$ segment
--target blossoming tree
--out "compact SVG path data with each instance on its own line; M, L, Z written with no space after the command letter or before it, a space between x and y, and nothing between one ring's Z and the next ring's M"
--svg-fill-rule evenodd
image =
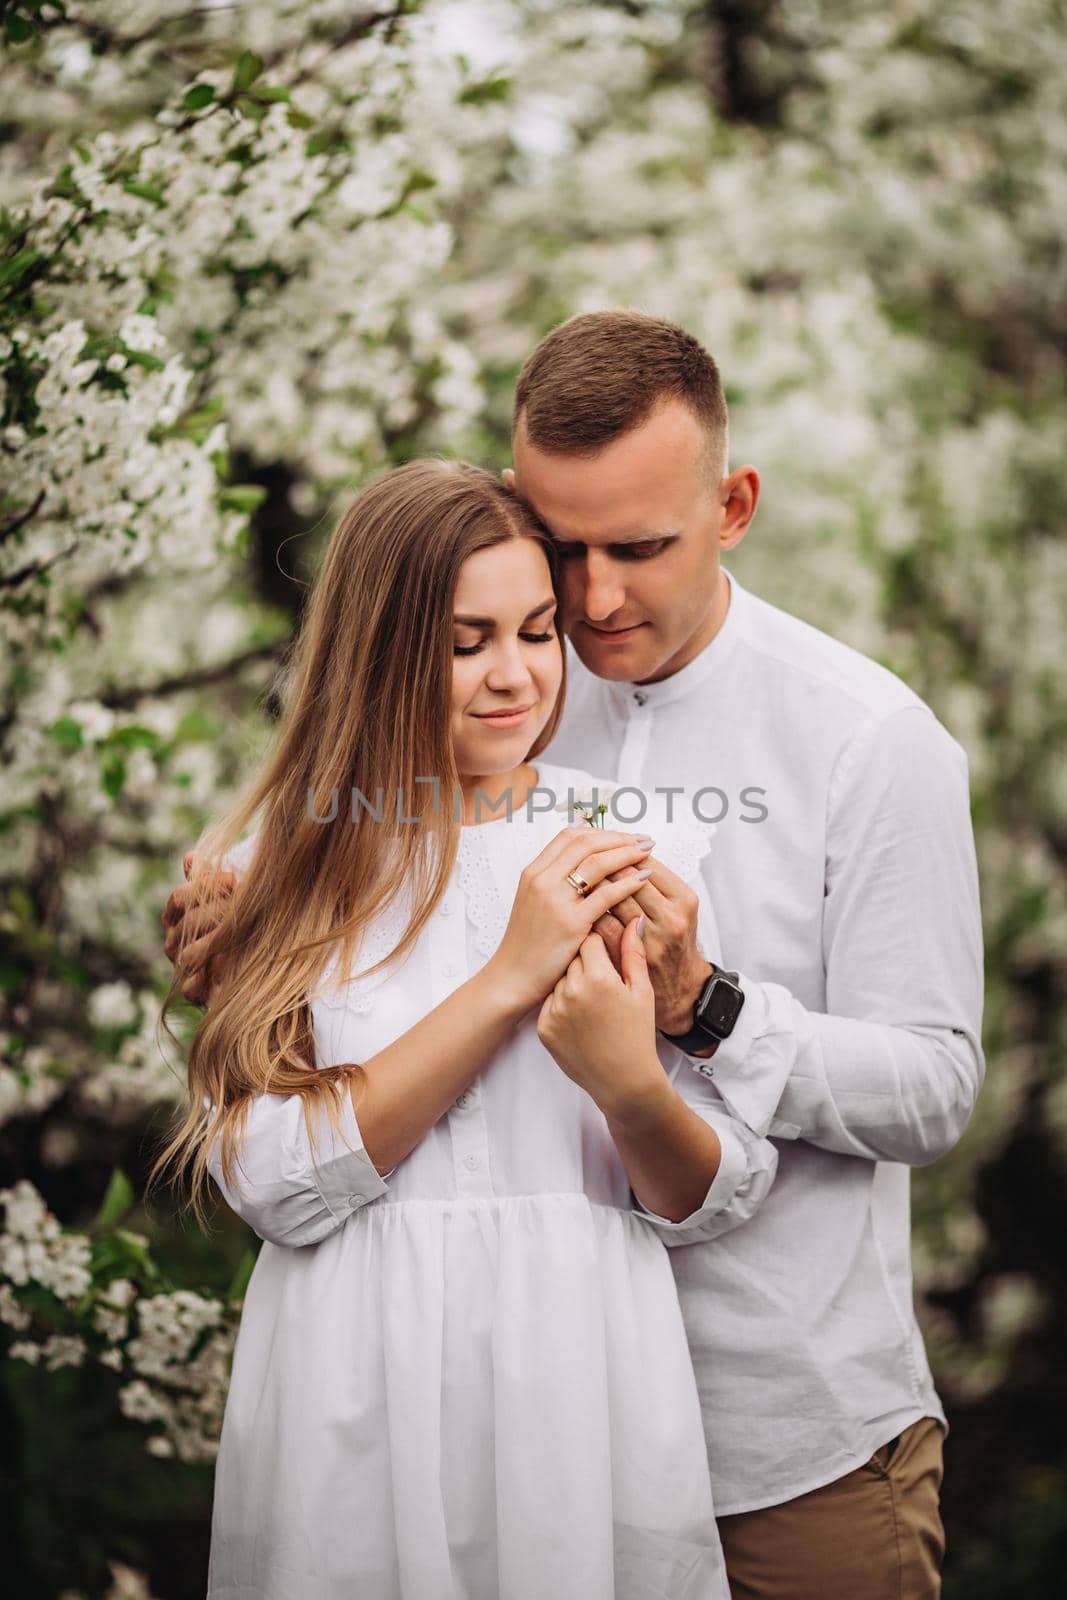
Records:
M1063 1012L1067 841L1061 619L1066 612L1063 266L1064 39L1053 0L960 0L936 11L902 0L775 0L568 6L557 0L427 6L292 0L192 8L181 0L31 1L4 7L9 127L0 148L0 464L0 649L5 660L0 855L6 945L0 1115L9 1156L32 1176L7 1190L0 1307L13 1355L44 1370L90 1361L158 1456L211 1457L247 1260L231 1235L232 1294L202 1282L135 1207L139 1184L106 1175L111 1156L137 1177L146 1112L174 1099L181 1054L154 1034L163 982L157 913L183 849L261 744L299 596L306 536L344 488L417 449L459 449L504 461L511 381L532 342L561 315L609 303L636 304L684 323L713 349L729 386L732 455L761 467L766 497L737 569L760 592L901 670L966 745L971 761L990 963L986 1041L991 1073L968 1139L916 1184L916 1259L940 1381L1013 1458L1003 1412L1031 1405L1033 1430L1062 1380L1051 1354L1064 1297L1047 1207L1067 1171ZM1046 1450L1040 1493L1019 1480L1025 1515L1067 1493ZM38 1188L76 1225L61 1230ZM983 1484L957 1473L973 1504Z

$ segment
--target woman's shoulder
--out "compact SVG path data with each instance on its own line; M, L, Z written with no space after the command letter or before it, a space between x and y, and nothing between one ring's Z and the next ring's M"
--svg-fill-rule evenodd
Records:
M259 830L255 829L249 836L230 847L222 856L222 864L225 869L232 870L239 877L243 874L254 856L259 841Z

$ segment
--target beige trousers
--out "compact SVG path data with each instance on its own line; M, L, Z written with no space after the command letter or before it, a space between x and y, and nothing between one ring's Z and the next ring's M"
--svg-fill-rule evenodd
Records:
M718 1519L733 1600L939 1600L944 1538L939 1509L939 1493L942 1476L942 1430L938 1421L922 1418L876 1452L867 1463L841 1479L783 1504Z

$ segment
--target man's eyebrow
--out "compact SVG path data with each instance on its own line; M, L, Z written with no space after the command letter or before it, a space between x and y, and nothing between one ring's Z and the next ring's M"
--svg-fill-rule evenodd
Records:
M487 617L455 614L453 619L455 624L459 624L467 626L492 628L496 626L496 619ZM524 623L528 623L557 604L555 596L543 602L523 619Z

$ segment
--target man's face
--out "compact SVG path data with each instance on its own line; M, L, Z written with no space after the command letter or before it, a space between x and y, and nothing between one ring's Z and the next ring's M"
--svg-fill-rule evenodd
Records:
M684 402L670 401L657 408L645 422L609 444L592 459L548 454L529 443L521 417L514 438L514 487L557 538L563 569L563 623L582 662L598 676L617 681L645 683L668 676L698 653L720 625L726 602L721 594L720 553L730 496L730 478L717 484L709 467L707 433Z

